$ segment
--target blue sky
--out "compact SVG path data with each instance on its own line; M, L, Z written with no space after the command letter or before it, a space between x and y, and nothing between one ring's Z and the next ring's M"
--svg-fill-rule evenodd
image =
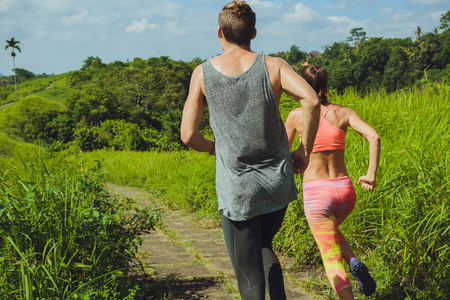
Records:
M16 67L25 69L37 74L57 74L80 69L85 59L90 56L98 56L104 63L132 60L136 57L144 58L166 56L176 60L189 61L196 57L208 59L222 52L216 34L218 13L228 1L200 0L181 1L169 0L0 0L0 38L3 50L7 40L13 37L19 41L22 52L16 55ZM336 41L345 40L352 28L362 27L369 37L413 37L418 25L424 32L430 32L440 25L440 16L450 10L449 0L357 0L313 1L295 0L277 1L247 0L256 13L258 35L252 43L252 50L268 54L279 51L288 51L292 45L298 45L302 51L321 51L323 47ZM0 74L9 75L13 74L10 50L0 52Z

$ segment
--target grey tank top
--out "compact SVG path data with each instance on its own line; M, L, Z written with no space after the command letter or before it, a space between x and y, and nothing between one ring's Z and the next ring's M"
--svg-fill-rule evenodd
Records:
M264 54L258 54L252 66L242 74L234 76L226 76L215 69L209 61L203 63L203 75L207 102L210 114L210 124L214 134L216 159L216 190L219 208L227 218L236 221L248 220L256 216L273 212L283 208L290 202L297 199L298 192L295 181L287 136L284 125L281 118L265 63Z

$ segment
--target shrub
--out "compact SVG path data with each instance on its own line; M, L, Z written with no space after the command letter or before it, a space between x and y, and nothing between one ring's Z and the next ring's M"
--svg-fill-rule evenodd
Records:
M153 229L160 216L160 212L149 208L131 211L130 202L124 203L109 195L102 187L105 173L99 163L91 169L85 169L83 161L79 159L45 159L41 157L29 163L22 162L20 167L3 168L0 191L0 299L7 299L97 299L123 299L129 292L127 275L131 270L130 265L136 266L139 262L136 258L137 249L141 241L139 235Z

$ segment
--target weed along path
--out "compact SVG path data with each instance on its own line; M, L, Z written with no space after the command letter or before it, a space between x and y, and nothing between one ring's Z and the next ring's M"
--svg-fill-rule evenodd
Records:
M185 211L165 209L162 220L162 225L150 233L142 236L143 242L138 255L144 263L146 270L158 287L152 293L148 299L172 299L176 300L203 299L240 299L234 274L227 252L220 228L213 228L201 222L197 221L194 215ZM313 298L300 287L299 283L307 278L308 274L295 269L292 258L280 256L280 260L284 268L287 299L293 299L308 300ZM133 199L138 207L144 207L150 205L164 208L154 200L149 200L150 196L145 190L137 188L107 184L106 188L109 193L117 197L124 197Z

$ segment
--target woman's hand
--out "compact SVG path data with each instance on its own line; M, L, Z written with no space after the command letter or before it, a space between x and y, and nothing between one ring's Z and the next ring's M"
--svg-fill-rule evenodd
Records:
M357 182L358 186L361 182L362 183L361 186L362 188L369 191L373 191L376 187L376 179L373 177L367 175L365 176L361 176L358 180Z

